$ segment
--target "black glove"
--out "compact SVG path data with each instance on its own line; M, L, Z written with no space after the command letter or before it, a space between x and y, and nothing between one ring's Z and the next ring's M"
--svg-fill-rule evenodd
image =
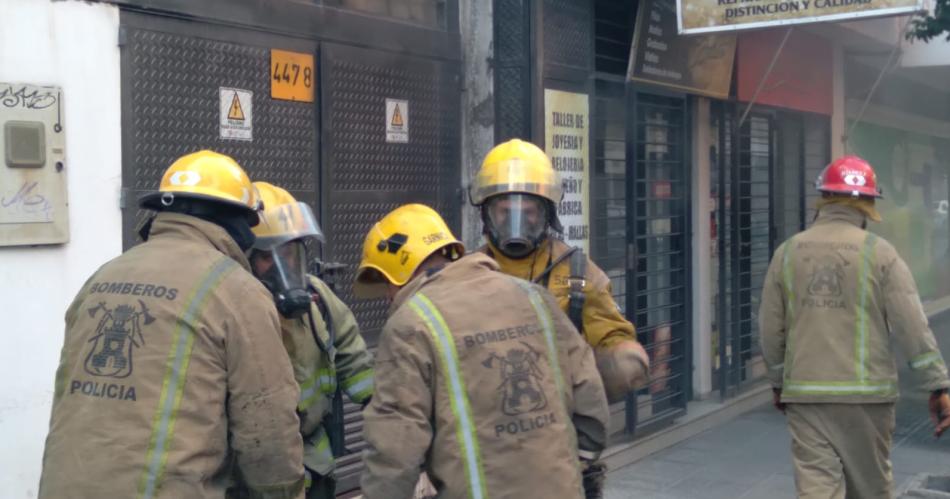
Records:
M781 388L773 388L773 404L776 409L785 414L786 410L786 404L781 401L781 395L782 391Z

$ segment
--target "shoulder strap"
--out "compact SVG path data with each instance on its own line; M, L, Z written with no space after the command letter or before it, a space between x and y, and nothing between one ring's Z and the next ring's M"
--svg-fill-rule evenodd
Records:
M335 359L335 331L329 310L318 290L313 285L308 285L308 289L314 297L312 301L315 303L326 326L329 340L328 344L324 344L317 333L315 324L311 315L309 318L311 331L318 347L330 356L331 364ZM308 310L308 317L310 313Z
M547 287L547 278L554 268L569 257L578 252L583 253L578 247L572 247L566 251L548 264L548 266L537 276L530 281L536 284L541 284L545 287Z
M587 258L585 253L579 248L574 247L570 257L569 296L567 315L578 331L583 332L583 309L586 297L583 290L586 283L586 274Z

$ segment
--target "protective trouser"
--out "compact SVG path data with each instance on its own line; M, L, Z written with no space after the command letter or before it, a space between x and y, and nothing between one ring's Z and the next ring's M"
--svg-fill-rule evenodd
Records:
M895 424L895 407L893 403L866 404L816 404L788 403L786 413L791 436L796 486L799 499L890 499L892 495L892 470L889 456Z

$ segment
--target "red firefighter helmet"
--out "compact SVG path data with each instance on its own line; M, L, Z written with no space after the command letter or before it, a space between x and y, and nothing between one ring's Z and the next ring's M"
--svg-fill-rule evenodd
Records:
M817 190L824 193L833 193L850 195L854 197L862 196L876 198L882 197L881 191L878 186L875 172L869 163L857 156L849 155L840 158L834 161L823 170L816 182Z

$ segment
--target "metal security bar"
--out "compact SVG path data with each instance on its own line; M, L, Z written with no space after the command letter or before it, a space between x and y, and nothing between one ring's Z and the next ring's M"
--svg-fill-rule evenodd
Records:
M685 98L637 91L630 87L633 126L628 126L628 164L633 166L628 183L628 255L631 264L628 269L627 314L637 326L639 338L646 348L652 361L652 380L649 386L628 397L627 428L641 432L666 423L684 413L690 390L690 273L689 166L687 160L687 108Z
M625 112L625 84L621 81L598 80L595 84L595 95L593 101L593 163L591 193L592 212L591 219L591 245L592 257L611 280L613 296L622 310L626 314L627 288L627 178Z
M715 303L717 314L713 330L718 354L714 369L714 380L723 398L734 395L764 376L765 368L759 345L758 314L763 282L774 249L786 239L804 228L812 217L812 180L829 156L828 117L759 108L754 108L740 129L736 128L737 107L732 103L714 103L711 124L718 134L717 150L713 157L713 182L717 207L714 235L717 251L718 291Z
M771 177L774 156L773 125L771 116L754 113L747 118L741 129L736 129L736 109L720 103L714 113L714 127L718 129L719 139L718 154L713 166L717 185L718 216L717 221L718 273L719 277L716 329L715 338L718 346L717 381L723 398L734 394L746 384L764 375L764 366L759 348L757 314L762 285L771 255L772 220Z

